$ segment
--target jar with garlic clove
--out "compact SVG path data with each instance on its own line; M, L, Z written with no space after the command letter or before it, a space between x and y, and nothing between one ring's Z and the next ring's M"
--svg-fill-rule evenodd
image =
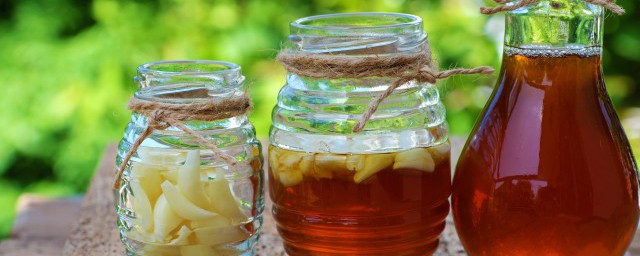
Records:
M412 56L421 53L427 46L421 18L411 15L387 13L353 13L316 16L301 19L292 23L288 49L294 56L278 57L288 70L287 83L281 90L272 117L273 123L270 134L271 144L268 151L270 195L274 203L273 212L288 255L429 255L435 251L449 211L450 179L450 151L444 107L440 101L438 89L433 84L411 81L402 84L380 103L361 131L353 131L374 99L384 92L399 78L362 75L358 74L347 77L322 78L304 70L316 68L300 64L312 58L339 58L349 62L351 58L364 58ZM326 72L340 72L335 65L317 65L326 67Z
M239 66L231 63L212 61L170 61L144 64L139 67L136 80L140 88L132 98L129 107L134 112L119 145L117 163L120 168L115 182L116 208L121 238L128 255L184 255L252 255L262 221L261 212L263 208L261 147L255 136L255 130L246 115L251 106Z

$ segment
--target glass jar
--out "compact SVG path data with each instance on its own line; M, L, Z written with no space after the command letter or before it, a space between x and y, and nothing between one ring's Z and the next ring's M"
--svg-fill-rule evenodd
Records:
M438 89L434 85L412 82L402 85L384 100L361 132L352 131L373 98L385 91L397 79L376 77L325 79L307 77L289 73L285 85L279 93L278 102L273 111L269 153L269 173L270 195L274 203L273 213L287 253L291 255L421 255L433 253L438 245L438 238L445 225L444 221L449 211L450 179L450 162L447 124L445 120L445 109L440 101ZM292 51L315 54L351 56L389 56L419 52L425 45L427 38L421 19L412 15L388 13L348 13L308 17L292 22L288 48Z
M506 14L506 32L502 70L498 84L474 129L458 162L453 184L452 207L457 230L463 244L470 255L623 255L634 235L638 221L638 188L637 169L625 134L606 91L601 66L602 44L603 8L578 0L544 0L530 6L518 9Z
M216 152L193 136L173 124L163 130L154 130L142 142L126 165L116 193L116 207L121 238L129 255L252 255L262 220L261 214L263 207L261 146L255 135L255 130L245 114L211 121L190 120L180 123L186 128L200 135L209 143L218 148ZM168 61L143 64L139 67L136 80L140 88L135 94L135 98L160 103L172 103L179 106L190 106L207 100L236 98L246 96L244 77L239 66L231 63L214 61ZM119 167L135 142L150 124L150 117L134 111L118 148L117 164ZM232 165L217 153L230 156L236 163Z

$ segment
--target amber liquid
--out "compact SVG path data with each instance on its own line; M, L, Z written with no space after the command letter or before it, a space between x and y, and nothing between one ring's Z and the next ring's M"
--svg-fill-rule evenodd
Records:
M388 255L392 256L411 255L431 255L437 249L439 236L445 226L444 220L449 211L450 179L450 162L447 150L446 159L438 162L432 172L427 172L409 169L394 169L390 166L380 171L359 183L353 182L354 173L337 170L315 170L322 172L332 172L331 178L321 178L305 177L303 181L293 186L285 186L274 178L274 170L269 170L270 194L274 203L273 212L288 255ZM281 152L288 151L271 146L271 150Z
M501 81L474 130L458 163L454 179L452 202L456 227L463 244L470 255L568 255L593 256L623 255L635 232L638 221L638 183L635 164L626 137L606 92L601 72L599 55L584 56L572 55L545 57L512 55L504 57Z

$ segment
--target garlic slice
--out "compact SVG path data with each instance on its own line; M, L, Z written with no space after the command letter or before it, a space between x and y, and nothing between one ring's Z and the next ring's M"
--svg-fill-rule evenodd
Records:
M409 169L422 171L427 172L433 172L435 169L435 163L431 155L427 149L423 148L417 148L397 153L395 159L394 165L393 166L394 170L405 169Z
M161 185L164 194L166 198L169 205L177 215L185 219L190 220L202 220L206 219L211 218L218 215L218 214L211 212L197 206L191 202L184 196L180 192L175 186L168 181L164 181Z
M353 178L356 183L359 183L374 175L378 172L383 170L389 167L393 164L394 158L394 154L373 154L369 155L366 155L364 168L360 171L356 171L356 173Z

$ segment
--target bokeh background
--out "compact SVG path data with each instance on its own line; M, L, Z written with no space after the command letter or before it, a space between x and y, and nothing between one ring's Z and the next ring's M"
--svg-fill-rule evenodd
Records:
M120 139L130 113L125 107L129 97L136 89L133 79L137 65L150 61L176 59L215 59L232 61L241 65L252 87L255 109L251 116L259 135L266 138L270 123L270 112L284 79L284 71L274 59L288 33L288 23L303 16L342 12L370 11L403 12L422 16L435 53L443 68L485 65L499 66L504 16L489 17L480 15L478 9L485 1L479 0L173 0L0 0L0 238L8 236L14 216L16 199L23 193L35 193L50 196L69 196L84 192L105 146ZM605 35L604 65L608 90L633 142L636 152L640 152L640 92L637 88L640 75L640 2L636 0L617 0L629 13L623 16L607 15ZM452 78L440 83L452 134L466 137L491 92L495 79L473 76Z

